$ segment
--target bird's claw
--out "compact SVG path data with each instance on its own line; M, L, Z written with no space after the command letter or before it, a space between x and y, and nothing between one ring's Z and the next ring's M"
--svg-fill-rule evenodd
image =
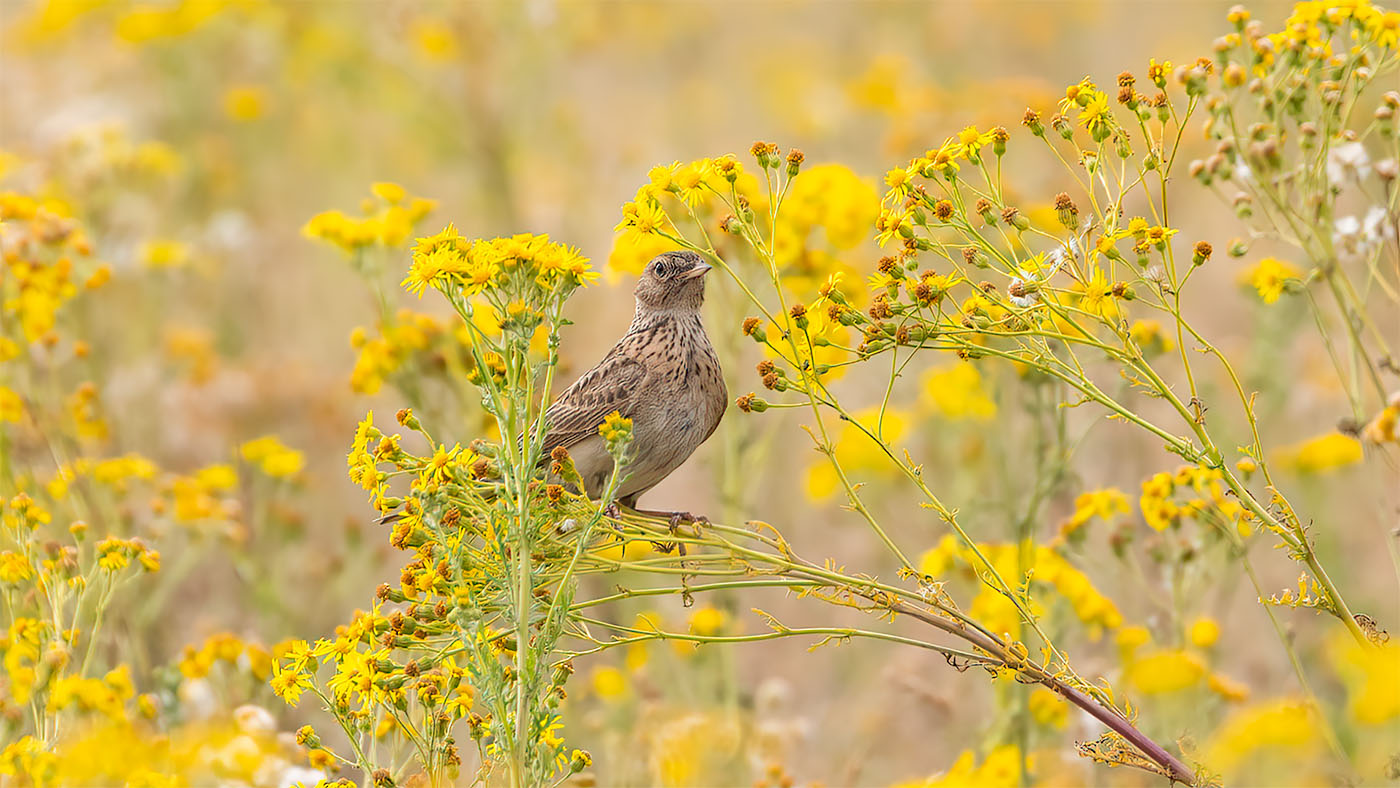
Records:
M700 515L695 515L689 512L672 512L669 518L669 523L670 529L674 532L683 524L689 523L696 525L708 525L710 522L706 516Z
M621 518L621 510L616 502L612 502L603 508L602 512L603 516L610 519L617 520Z

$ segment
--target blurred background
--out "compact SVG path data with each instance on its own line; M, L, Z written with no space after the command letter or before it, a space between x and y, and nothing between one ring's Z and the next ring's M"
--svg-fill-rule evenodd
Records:
M852 218L873 225L884 173L969 125L1018 127L1027 106L1050 112L1066 86L1088 75L1106 86L1125 68L1141 75L1149 60L1192 61L1226 30L1226 2L987 2L891 3L349 2L5 2L0 7L0 187L56 200L85 222L113 281L75 304L107 427L102 454L138 453L177 475L224 462L248 465L214 528L188 528L151 591L121 608L113 624L141 666L174 665L219 632L262 644L324 635L397 575L401 559L343 466L355 424L372 408L384 418L411 402L439 437L466 442L482 432L481 414L450 374L454 332L445 305L398 288L412 239L452 222L469 238L538 231L581 248L607 276L571 301L563 381L588 368L628 326L635 260L614 248L614 224L653 164L745 151L757 138L804 150L808 167L839 162ZM917 780L955 766L961 753L990 770L1005 744L1035 751L1042 782L1119 784L1143 779L1079 764L1068 745L1100 732L1075 712L1042 708L1034 726L1012 724L1028 690L956 672L935 655L856 643L807 651L808 642L783 641L725 650L662 649L580 663L567 734L594 752L600 784L882 784ZM1238 646L1275 635L1249 587L1219 549L1179 572L1153 566L1153 535L1134 512L1079 545L1074 563L1120 613L1068 627L1081 673L1123 680L1121 629L1140 624L1165 648L1197 636L1210 665L1181 687L1138 686L1150 732L1163 740L1215 740L1239 711L1297 691L1283 651ZM642 504L776 523L804 556L888 576L896 568L845 510L796 419L731 412L719 432L685 467L648 495ZM1008 542L1024 459L1012 414L1025 405L1020 388L949 365L902 381L898 402L907 442L978 540ZM1295 341L1302 305L1262 311L1226 262L1208 278L1195 315L1249 374L1278 447L1330 430L1347 409L1322 348ZM1377 545L1395 523L1394 469L1370 464L1317 480L1299 473L1301 499L1335 520L1320 544L1352 604L1396 622L1394 565ZM1050 542L1086 489L1120 486L1134 502L1140 482L1180 460L1085 411L1066 417L1077 444L1034 538ZM912 552L936 548L945 531L853 446L850 461L885 509L880 514ZM739 338L740 303L733 283L712 277L707 324L723 354L732 395L756 389L753 344ZM315 214L381 215L416 198L431 200L392 220L414 228L352 255L302 233ZM712 602L730 631L761 631L758 606L797 626L863 619L780 596ZM1172 218L1220 246L1239 229L1229 212L1200 189ZM1283 614L1309 661L1341 660L1326 649L1333 629L1305 610ZM819 250L862 279L880 256L872 231ZM1011 181L1044 211L1065 173L1030 161ZM1291 586L1297 569L1261 544L1256 555L1265 589ZM301 459L256 473L260 455L237 448L269 434ZM292 709L250 688L289 728L315 717L314 703ZM1314 753L1315 737L1283 735L1249 747ZM843 380L851 401L877 403L883 381ZM1292 4L1253 2L1254 16L1276 26ZM760 441L752 466L725 466L742 441ZM682 623L696 612L667 597L655 614ZM1342 677L1318 689L1346 693ZM1123 559L1114 539L1136 540Z

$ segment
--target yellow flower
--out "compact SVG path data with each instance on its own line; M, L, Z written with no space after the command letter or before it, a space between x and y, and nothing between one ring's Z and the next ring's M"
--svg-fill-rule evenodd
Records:
M306 237L335 245L348 255L375 244L391 248L400 246L410 235L417 224L436 207L436 201L415 197L409 197L402 187L391 183L376 183L371 188L375 198L364 201L365 216L356 218L337 210L326 211L313 216L301 230ZM420 253L421 239L419 248L415 248L415 258Z
M1161 472L1143 482L1140 500L1140 508L1147 524L1155 530L1163 531L1175 521L1179 514L1178 506L1170 499L1174 489L1174 481L1171 473Z
M266 93L260 86L252 85L237 85L226 90L223 96L223 108L225 113L230 119L241 122L247 122L255 120L263 115L265 108Z
M629 688L625 674L616 667L608 666L599 666L592 672L592 686L595 693L603 700L612 701L620 699L628 693Z
M1276 461L1292 467L1300 473L1311 474L1320 474L1360 462L1363 458L1363 450L1360 441L1352 437L1336 432L1325 434L1279 450L1276 454Z
M609 444L630 438L632 427L632 420L621 416L620 411L616 410L606 416L604 420L598 427L598 433Z
M32 575L31 565L25 557L12 551L6 551L0 554L0 584L15 585L29 579Z
M268 435L243 443L239 451L245 461L257 465L262 472L275 478L286 478L294 476L300 472L305 464L305 458L303 454L284 445L274 436Z
M1328 644L1328 655L1347 688L1348 701L1347 710L1352 719L1363 725L1376 726L1384 725L1400 717L1400 644L1390 642L1375 646L1360 644L1350 637L1336 638Z
M377 198L387 203L396 204L403 202L408 196L404 187L396 183L390 182L375 182L370 186L371 193Z
M1241 275L1241 282L1255 288L1262 301L1267 304L1275 303L1283 293L1290 280L1301 280L1305 274L1290 264L1272 257L1265 257Z
M134 551L132 543L125 540L110 537L97 544L97 562L99 567L110 572L117 572L129 566Z
M824 164L808 168L792 181L784 198L773 239L778 264L785 268L800 264L811 250L819 247L815 231L820 230L826 244L839 251L853 248L872 237L871 228L879 212L879 195L875 186L844 165Z
M1084 492L1076 498L1074 514L1060 527L1063 534L1072 534L1096 516L1110 522L1116 514L1126 514L1131 511L1126 495L1116 487Z
M139 257L143 266L152 269L162 269L184 267L190 260L191 255L189 246L181 242L167 239L159 239L145 242L141 247Z
M1323 743L1320 733L1322 722L1315 719L1305 703L1286 700L1271 701L1242 709L1231 714L1210 738L1205 753L1204 761L1210 768L1230 774L1254 756L1272 753L1291 753L1294 757L1321 750Z
M449 61L458 53L458 42L456 33L446 22L434 19L421 19L414 22L411 27L413 39L419 51L426 59L434 61Z
M974 753L970 750L963 751L949 768L936 777L899 784L894 788L963 788L967 786L977 786L981 788L1013 788L1020 785L1021 777L1022 757L1019 748L1014 745L1001 745L992 750L981 765L977 764ZM1035 759L1030 756L1029 763L1034 769Z
M655 234L669 227L670 223L668 218L660 203L653 199L625 203L623 207L623 219L614 229L618 231L627 231L641 235L650 235Z
M232 466L225 464L216 464L198 470L195 474L194 478L197 484L207 490L216 491L222 491L233 490L237 485L237 474Z
M369 442L372 436L379 431L373 427L373 411L369 411L364 419L358 425L353 441L351 451L347 457L349 479L368 491L374 490L379 480L375 457L369 450Z
M715 636L723 630L727 622L727 617L724 612L712 606L707 605L697 609L690 617L690 633L701 636Z
M665 237L626 231L615 235L612 249L607 260L610 276L618 272L639 275L649 261L661 253L682 248L679 244Z
M1400 394L1391 396L1389 404L1378 413L1362 430L1362 436L1368 443L1379 444L1390 442L1400 442ZM3 413L3 406L0 406L0 413Z
M1223 699L1232 702L1241 702L1247 699L1249 695L1249 688L1243 684L1219 673L1212 673L1208 678L1208 687Z
M299 670L292 668L284 668L280 662L273 665L273 677L270 682L274 693L289 705L296 706L302 693L313 686L311 680Z
M0 422L18 423L23 419L25 411L23 400L18 393L7 387L0 385Z
M1081 293L1079 304L1080 309L1090 314L1106 320L1114 320L1118 317L1119 311L1116 301L1112 296L1112 287L1102 269L1095 267L1092 276L1088 282L1075 284L1074 289Z
M1133 341L1143 352L1161 353L1170 352L1175 349L1175 343L1173 338L1163 331L1161 324L1156 320L1143 319L1134 321L1130 327L1129 333Z
M881 448L857 424L863 425L872 432L878 431L887 444L896 445L907 431L912 416L908 412L892 408L885 411L881 423L879 407L872 407L853 414L854 423L845 423L834 440L836 456L845 472L872 472L895 473L894 469ZM825 456L819 456L808 468L806 482L807 496L814 501L821 501L835 494L841 487L839 475Z
M982 384L982 377L977 367L969 363L958 363L949 367L932 369L923 376L922 397L925 404L942 417L950 420L987 421L995 417L997 412L997 405L987 394Z
M1078 116L1079 123L1092 134L1101 134L1106 130L1111 127L1113 118L1109 105L1107 95L1100 91L1094 90L1090 98L1084 105Z
M578 248L564 245L550 243L535 255L535 263L538 270L536 280L540 286L549 289L562 283L570 285L584 285L592 283L599 278L599 274L588 264L589 260L581 254Z
M1207 673L1206 665L1198 655L1188 651L1173 649L1162 649L1135 660L1127 670L1128 683L1140 692L1147 694L1167 694L1198 686Z
M1151 634L1145 627L1138 625L1121 627L1114 638L1120 651L1120 658L1126 663L1132 660L1137 650L1151 641Z
M1221 632L1219 624L1212 618L1205 616L1195 618L1188 630L1188 638L1193 645L1199 648L1207 648L1215 644L1218 640Z
M1069 708L1066 702L1054 691L1041 687L1031 692L1028 702L1029 710L1032 717L1039 724L1058 730L1062 729L1067 725Z

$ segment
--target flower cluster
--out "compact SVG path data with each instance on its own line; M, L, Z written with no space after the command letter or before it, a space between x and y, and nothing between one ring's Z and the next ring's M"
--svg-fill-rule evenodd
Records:
M349 256L373 246L391 248L400 246L411 236L415 228L436 206L436 201L409 195L403 187L393 183L382 182L373 184L371 188L372 196L361 203L361 216L352 216L338 210L325 211L312 217L303 228L302 233L309 238L333 245Z

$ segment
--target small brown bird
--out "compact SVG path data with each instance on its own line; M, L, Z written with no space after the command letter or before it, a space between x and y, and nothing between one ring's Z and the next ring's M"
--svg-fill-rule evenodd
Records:
M635 510L637 499L679 467L718 427L729 401L718 359L702 325L700 311L704 296L704 276L713 268L691 251L673 251L656 256L645 268L635 289L636 311L629 330L600 363L577 380L546 410L548 429L543 450L548 453L560 445L568 450L591 498L602 496L614 466L597 428L614 410L633 421L632 456L616 496L619 503ZM673 521L695 518L684 512L646 512L671 517Z

